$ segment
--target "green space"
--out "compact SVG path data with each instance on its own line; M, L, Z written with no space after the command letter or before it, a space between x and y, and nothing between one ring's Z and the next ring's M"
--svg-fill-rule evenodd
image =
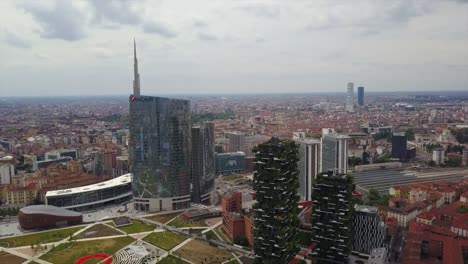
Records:
M131 237L127 236L123 237L108 239L102 239L78 242L69 242L63 243L53 248L49 252L39 258L55 264L66 264L75 263L76 260L84 256L92 254L102 253L111 255L115 253L127 245L136 240ZM89 261L85 264L92 263L94 262Z
M229 111L228 111L224 113L213 113L209 112L199 113L192 112L191 118L193 124L198 124L209 121L218 120L233 119L235 116L233 112Z
M461 214L465 214L468 213L468 207L464 206L461 206L457 208L456 211Z
M17 247L42 244L59 241L69 236L74 233L83 228L82 226L78 227L56 230L28 235L17 236L10 238L0 239L0 246L5 247Z
M197 220L187 221L180 216L168 223L168 224L177 228L190 227L204 227L208 226L204 220Z
M299 230L297 234L297 235L296 239L298 244L302 246L307 247L311 246L312 242L312 232L308 232L300 230Z
M232 260L226 263L227 264L240 264L238 260L236 259L232 259Z
M205 233L206 237L206 239L215 240L220 240L216 234L215 234L213 230L211 230Z
M379 195L381 194L375 189L370 189L369 192L369 194L367 198L369 200L364 204L372 206L380 205L384 206L388 206L389 200L391 197L392 196L387 194L383 195Z
M170 255L161 260L162 261L156 262L159 264L188 264L187 262L183 260L178 258L171 255Z
M0 219L1 219L6 216L17 216L19 212L20 207L9 207L5 208L0 208Z
M245 180L245 178L243 176L235 174L231 175L225 176L222 177L223 181L232 182L238 181L241 180Z
M158 215L151 216L145 217L144 218L161 223L165 224L166 223L180 214L182 213L178 212L177 213L173 213Z
M81 232L81 233L74 237L76 239L92 238L99 237L111 236L118 235L122 235L122 233L106 225L102 224L97 224L93 226Z
M0 251L0 263L17 264L23 263L26 259L20 257L3 251Z
M132 220L132 224L130 225L119 227L117 228L129 234L153 231L156 227L152 225L146 224L139 221Z
M192 240L181 248L176 251L174 255L179 256L192 262L197 263L211 264L220 263L232 259L232 255L231 253L209 245L210 244L200 241Z
M143 240L147 242L165 250L168 251L185 240L186 238L182 236L172 232L166 231L162 232L158 232L152 233L143 238Z

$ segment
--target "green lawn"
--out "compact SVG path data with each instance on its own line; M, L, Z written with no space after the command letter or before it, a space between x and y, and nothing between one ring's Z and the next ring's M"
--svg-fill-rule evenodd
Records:
M176 213L172 213L159 215L149 216L144 218L161 223L165 224L166 223L172 219L182 213L178 212Z
M152 233L145 237L143 240L167 251L171 249L185 240L187 238L172 232L167 231L163 232L160 232Z
M161 260L162 261L156 262L159 264L188 264L187 262L181 259L175 257L171 255L170 255Z
M39 233L28 235L18 236L10 238L0 239L0 246L5 247L15 247L28 246L32 244L36 244L40 243L41 244L58 241L71 235L84 227L73 227L75 228L70 228Z
M63 243L54 248L40 258L46 261L56 264L68 264L75 263L77 259L87 255L101 253L112 255L127 245L136 240L131 237L127 236L123 237L108 239L103 239L86 241L78 242L71 242ZM92 263L92 262L89 261L85 264Z
M132 224L130 225L119 227L118 228L123 231L129 234L144 232L152 231L156 228L155 226L146 224L138 221L132 220Z
M232 259L232 260L226 263L227 264L240 264L238 260L236 259Z
M215 234L213 230L211 230L205 233L204 234L206 235L206 239L215 240L220 240L216 234Z
M27 260L25 259L20 257L3 251L0 251L0 263L16 264L20 264Z
M173 255L179 256L190 261L194 263L217 264L229 260L233 257L231 253L209 245L208 243L196 240L193 240L188 243L176 251Z
M190 227L204 227L208 226L204 220L199 220L187 221L180 216L168 223L171 226L173 226L177 228Z
M123 235L122 233L110 227L103 224L97 224L93 226L81 232L81 233L74 237L76 239L92 238L110 236L119 235Z

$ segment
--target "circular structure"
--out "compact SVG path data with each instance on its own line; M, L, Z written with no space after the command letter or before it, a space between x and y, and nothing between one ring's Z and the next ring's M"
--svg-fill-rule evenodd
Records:
M95 259L106 259L109 258L107 261L104 262L104 264L111 264L113 263L112 258L110 258L109 259L110 255L106 254L96 254L92 255L88 255L79 259L74 263L77 264L85 264L88 260Z
M82 222L82 217L81 213L76 212L53 206L47 205L30 205L32 206L27 206L20 209L18 216L20 226L24 229L49 228L49 227L64 226L74 224L78 224Z

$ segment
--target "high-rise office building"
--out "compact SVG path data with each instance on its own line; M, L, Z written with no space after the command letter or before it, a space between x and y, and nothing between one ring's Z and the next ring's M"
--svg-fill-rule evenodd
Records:
M397 159L398 159L403 162L407 161L407 137L405 133L403 132L394 132L392 138L392 158Z
M297 204L299 197L297 194L298 182L298 172L297 168L298 156L298 145L293 141L281 141L277 138L273 138L267 142L254 147L255 159L255 167L253 187L256 197L257 203L253 205L254 215L254 230L255 234L254 247L256 260L260 263L287 263L297 254L299 249L295 240L299 223Z
M135 209L145 211L177 210L190 207L191 161L191 137L190 102L186 100L180 100L165 98L139 95L139 83L137 65L137 60L135 66L134 94L130 95L129 132L129 169L133 174L132 185Z
M360 205L356 205L355 208L353 224L353 236L352 253L365 257L369 257L373 249L380 248L384 247L384 243L386 234L385 226L378 213L378 208L376 207Z
M246 146L245 137L245 133L239 132L227 132L226 135L229 141L228 153L229 152L236 152L240 151L246 153Z
M192 128L192 187L192 201L196 203L211 204L211 196L214 186L215 169L214 128L214 123L208 122Z
M332 134L326 134L322 136L322 162L321 166L322 172L335 171L340 174L346 174L348 170L348 145L350 137L346 135Z
M312 227L313 231L312 238L312 243L317 243L317 246L312 253L312 257L316 263L348 263L348 257L351 252L352 240L353 210L352 200L353 184L352 179L349 175L343 174L334 174L331 172L321 174L318 176L314 185L312 199Z
M354 83L350 82L347 85L347 89L346 106L346 111L350 112L354 112L355 101L354 96Z
M364 106L364 87L360 86L362 87L358 87L358 105L360 106Z
M298 193L302 201L303 200L310 201L312 192L312 186L317 176L321 171L320 167L321 159L321 143L319 139L305 139L295 139L295 141L299 146L299 159L298 163L299 177L299 186Z

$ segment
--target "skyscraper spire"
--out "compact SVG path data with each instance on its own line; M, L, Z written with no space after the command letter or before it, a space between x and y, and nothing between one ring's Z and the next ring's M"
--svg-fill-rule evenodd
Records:
M133 90L133 95L138 96L140 95L140 78L138 70L138 62L136 54L136 41L134 37L134 71Z

